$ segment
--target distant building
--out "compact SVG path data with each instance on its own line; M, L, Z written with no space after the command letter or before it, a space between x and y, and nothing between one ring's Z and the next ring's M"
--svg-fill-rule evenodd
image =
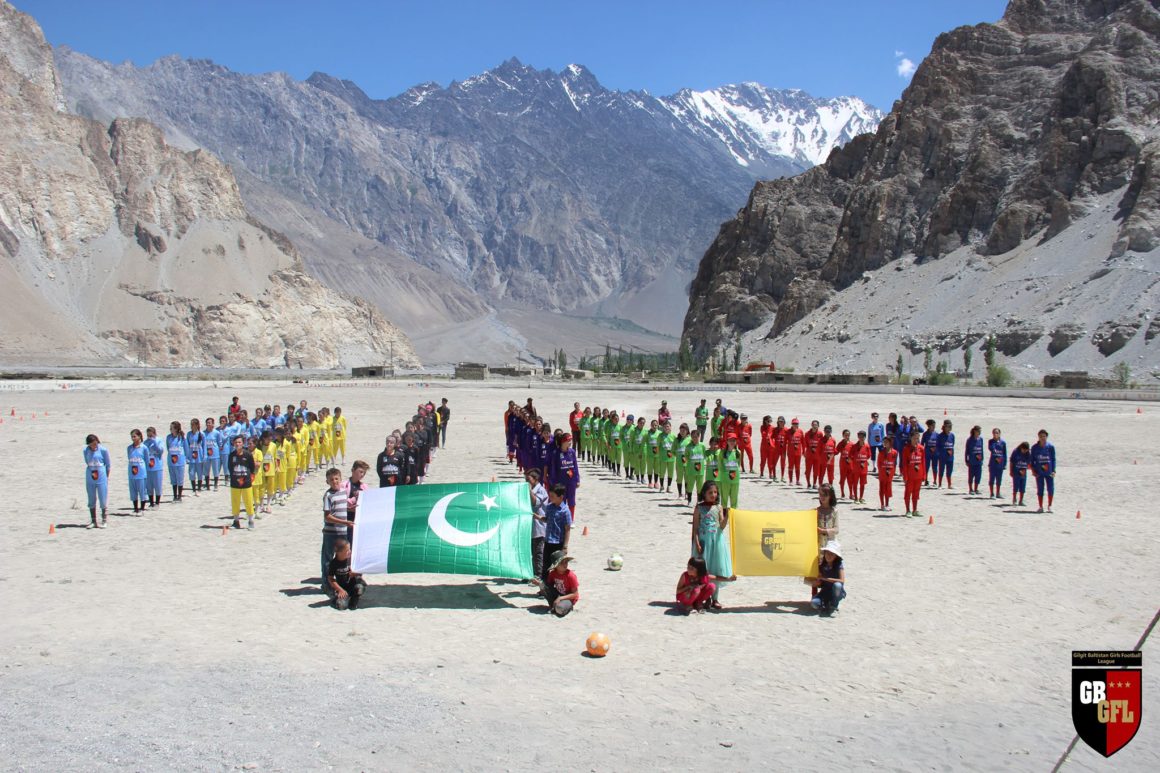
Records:
M842 374L838 373L820 374L762 371L745 372L741 371L728 371L718 373L715 377L707 380L712 383L741 384L830 385L865 385L888 384L892 377L888 374Z
M1049 374L1044 376L1043 384L1045 388L1074 390L1083 389L1107 389L1119 387L1119 382L1112 379L1104 379L1092 377L1087 371L1063 371L1057 374Z
M543 369L526 365L520 365L518 366L504 366L491 368L491 372L497 375L520 378L529 377L537 377L543 374Z
M454 378L462 380L487 380L489 377L489 368L486 364L480 363L459 363L455 365L454 374Z
M377 365L373 366L352 367L352 377L357 378L374 378L393 377L394 373L394 366L387 365Z

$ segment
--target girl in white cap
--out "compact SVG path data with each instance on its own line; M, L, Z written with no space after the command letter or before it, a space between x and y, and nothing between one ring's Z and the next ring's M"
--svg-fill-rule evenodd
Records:
M822 557L819 563L819 575L814 584L815 595L811 600L811 604L815 609L832 614L836 614L841 600L846 596L845 585L846 579L840 544L835 541L830 541L822 548Z

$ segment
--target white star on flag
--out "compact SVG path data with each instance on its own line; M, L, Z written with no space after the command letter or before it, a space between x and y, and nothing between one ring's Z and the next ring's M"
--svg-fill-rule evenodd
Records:
M491 496L484 495L481 502L479 504L484 506L488 512L494 507L499 507L495 497Z

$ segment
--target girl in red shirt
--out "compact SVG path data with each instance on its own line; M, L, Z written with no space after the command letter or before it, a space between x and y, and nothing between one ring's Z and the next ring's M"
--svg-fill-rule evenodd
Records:
M692 611L703 612L710 607L717 586L710 580L714 579L708 572L704 559L692 558L688 562L686 570L679 579L676 591L676 598L681 612L687 616Z

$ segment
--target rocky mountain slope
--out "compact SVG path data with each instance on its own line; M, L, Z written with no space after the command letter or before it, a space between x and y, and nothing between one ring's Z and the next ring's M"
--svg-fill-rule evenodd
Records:
M446 88L425 83L389 100L372 100L354 84L318 73L302 83L281 74L241 75L209 62L167 57L147 67L107 64L63 48L56 51L68 102L78 112L101 120L140 115L160 124L173 142L210 149L233 166L248 206L305 247L309 271L328 282L353 281L366 299L389 312L414 336L471 341L471 353L541 346L559 330L569 330L557 346L574 342L576 332L601 346L616 334L555 315L621 317L662 333L678 333L696 258L756 178L800 172L854 134L874 128L881 114L852 97L818 101L801 92L779 92L754 84L666 97L605 89L586 68L574 65L561 72L535 70L515 60ZM654 337L637 343L672 350L677 342ZM545 311L529 325L527 309Z
M159 128L141 119L119 119L107 125L63 112L65 101L50 50L34 20L0 1L0 251L0 357L8 364L57 364L139 362L155 365L259 367L278 366L326 367L384 361L392 348L399 364L419 364L405 336L368 303L329 290L304 272L301 259L287 239L248 214L230 170L205 150L180 151L166 145Z
M1153 0L1012 0L1001 22L961 28L940 36L904 94L873 136L860 137L832 153L826 163L795 178L756 184L744 208L723 226L698 268L683 333L700 357L744 335L750 355L798 367L891 370L897 355L931 346L957 361L964 345L980 347L983 334L997 334L1013 363L1037 370L1082 367L1106 372L1127 353L1146 370L1158 366L1155 344L1160 259L1160 196L1156 169L1160 139L1160 4ZM938 286L944 282L956 291L951 298Z

